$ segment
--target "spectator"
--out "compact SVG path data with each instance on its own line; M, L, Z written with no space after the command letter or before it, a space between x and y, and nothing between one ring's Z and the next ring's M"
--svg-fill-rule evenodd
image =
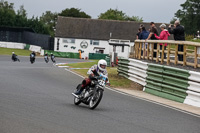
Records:
M139 37L140 40L144 40L148 38L149 34L149 32L144 28L146 27L142 27L142 31Z
M169 35L170 36L169 32L165 29L166 27L166 25L164 24L162 24L160 25L161 31L159 38L156 34L154 34L157 39L162 40L168 40ZM164 50L166 50L167 43L165 43L164 46ZM163 44L160 44L160 50L162 50L162 48ZM164 53L164 57L166 60L166 53ZM162 54L160 52L160 58Z
M138 32L136 35L136 39L139 39L139 37L141 33L141 27L140 29L139 27Z
M148 38L149 34L149 32L144 28L146 27L142 27L142 31L139 37L140 40L144 40ZM147 48L148 43L143 43L143 48L145 45L146 50ZM143 56L143 51L141 53Z
M150 33L147 39L145 40L150 40L148 39L155 40L159 40L155 37L154 33L155 34L158 36L158 32L154 22L151 22L150 25L151 26ZM156 51L157 47L157 43L154 43L154 48ZM158 52L154 52L153 55L153 57L156 57L157 53Z
M174 40L185 41L185 38L184 27L180 25L180 21L176 20L178 21L175 21L174 26L174 28L170 28L172 27L170 23L168 30L170 34L174 34ZM178 51L184 52L183 51L183 45L179 44L178 47ZM183 55L178 54L178 59L179 61L183 61Z

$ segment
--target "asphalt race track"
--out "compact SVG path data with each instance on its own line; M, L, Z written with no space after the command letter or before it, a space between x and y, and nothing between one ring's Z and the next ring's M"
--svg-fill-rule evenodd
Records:
M55 67L51 61L48 64L44 62L44 58L37 58L35 63L31 64L28 57L20 57L21 62L12 62L10 56L0 56L0 133L200 133L200 118L195 116L191 115L156 104L131 97L106 89L102 100L98 107L94 110L90 110L86 105L75 106L73 103L73 97L71 94L76 86L82 81L82 78L61 68ZM57 62L68 63L85 61L84 60L72 59L56 59Z

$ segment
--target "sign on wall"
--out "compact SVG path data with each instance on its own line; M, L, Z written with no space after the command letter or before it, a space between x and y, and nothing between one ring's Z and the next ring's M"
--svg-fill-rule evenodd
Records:
M80 45L81 48L86 49L88 46L87 40L86 42L85 40L81 42Z

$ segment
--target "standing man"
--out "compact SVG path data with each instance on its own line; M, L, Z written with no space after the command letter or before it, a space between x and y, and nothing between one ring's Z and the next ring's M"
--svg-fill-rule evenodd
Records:
M185 38L184 27L180 25L180 21L178 20L176 20L174 24L174 28L172 30L171 26L172 27L170 23L168 30L170 34L174 34L174 40L185 41ZM184 52L183 51L183 45L180 45L179 43L178 47L178 51ZM178 59L179 61L183 61L183 55L178 54Z
M150 40L148 39L155 40L159 40L155 37L154 33L155 34L158 36L158 31L156 27L154 22L151 22L150 25L151 26L150 33L147 39L145 40ZM157 47L157 43L154 43L154 48L156 51ZM157 54L157 52L153 52L153 57L155 58Z

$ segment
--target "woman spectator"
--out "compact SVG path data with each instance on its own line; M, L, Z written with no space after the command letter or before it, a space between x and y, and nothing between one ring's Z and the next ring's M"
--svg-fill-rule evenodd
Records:
M164 29L166 28L166 25L165 24L161 24L160 27L162 31L161 30L160 36L158 36L155 34L154 34L157 39L162 40L168 40L168 38L170 35L168 31L169 30ZM160 50L162 50L162 48L163 44L161 42L160 46ZM166 50L167 43L165 43L164 46L164 50ZM164 57L166 60L166 53L164 53ZM160 52L160 58L162 54Z

